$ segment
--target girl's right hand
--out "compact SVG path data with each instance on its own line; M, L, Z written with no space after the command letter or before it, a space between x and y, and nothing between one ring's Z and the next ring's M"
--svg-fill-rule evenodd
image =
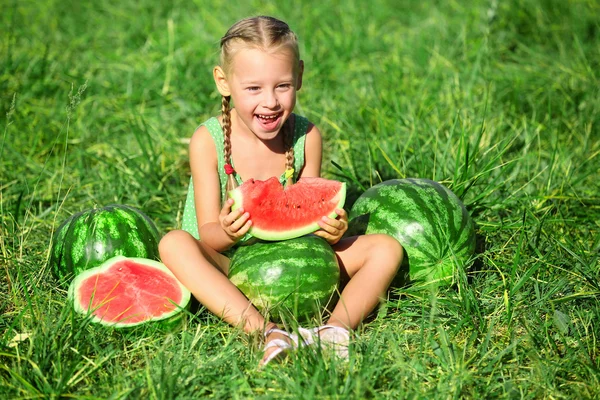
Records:
M228 198L224 205L219 216L219 219L221 227L228 236L235 242L239 241L248 231L252 224L249 213L244 211L242 207L233 211L230 210L235 200Z

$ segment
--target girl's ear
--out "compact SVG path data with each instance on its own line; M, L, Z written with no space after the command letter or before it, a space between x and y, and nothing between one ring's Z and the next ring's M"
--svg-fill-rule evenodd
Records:
M303 60L300 60L299 63L299 67L297 81L296 90L300 90L302 86L302 80L304 68L304 64Z
M231 95L228 83L226 76L224 72L220 66L216 66L213 70L213 77L216 85L219 92L222 96L229 96Z

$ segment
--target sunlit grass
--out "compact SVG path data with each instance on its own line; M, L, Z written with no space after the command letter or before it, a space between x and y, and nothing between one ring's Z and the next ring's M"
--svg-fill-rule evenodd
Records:
M591 0L543 1L402 2L378 0L366 3L352 0L291 3L171 2L10 2L0 15L0 86L2 114L0 156L0 398L195 398L205 396L220 398L592 398L600 396L600 184L597 179L600 163L600 6ZM297 110L319 126L325 137L324 175L349 182L349 206L364 189L390 178L419 177L442 181L463 199L478 225L479 251L473 270L458 273L456 286L434 294L410 287L392 290L389 299L358 333L349 363L341 364L314 350L299 351L283 364L261 371L256 368L261 353L257 343L202 310L180 332L117 332L90 325L73 314L46 266L52 234L61 221L82 209L120 202L142 208L164 232L179 227L189 174L186 141L199 123L218 112L220 102L211 77L219 37L236 19L261 12L285 18L300 37L306 69Z

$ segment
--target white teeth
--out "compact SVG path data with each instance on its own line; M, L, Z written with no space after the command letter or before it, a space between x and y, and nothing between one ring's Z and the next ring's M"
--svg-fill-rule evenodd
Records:
M263 119L275 119L279 116L275 115L269 116L263 115L259 115L257 116Z

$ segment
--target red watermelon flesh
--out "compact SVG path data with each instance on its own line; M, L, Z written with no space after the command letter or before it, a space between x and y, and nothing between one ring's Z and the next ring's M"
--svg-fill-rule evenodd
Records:
M70 286L69 295L74 303L75 310L83 314L90 315L93 322L119 327L127 327L139 325L148 322L166 319L180 312L188 303L190 299L190 292L182 286L171 272L161 263L149 259L127 258L118 256L108 260L100 266L86 271L77 276Z
M284 187L275 176L265 181L251 179L246 181L240 186L229 193L235 202L232 208L234 210L241 207L249 213L252 225L249 233L260 239L267 240L283 240L302 236L320 229L317 223L323 216L336 217L335 209L343 207L346 195L346 183L316 177L302 178L295 184Z

